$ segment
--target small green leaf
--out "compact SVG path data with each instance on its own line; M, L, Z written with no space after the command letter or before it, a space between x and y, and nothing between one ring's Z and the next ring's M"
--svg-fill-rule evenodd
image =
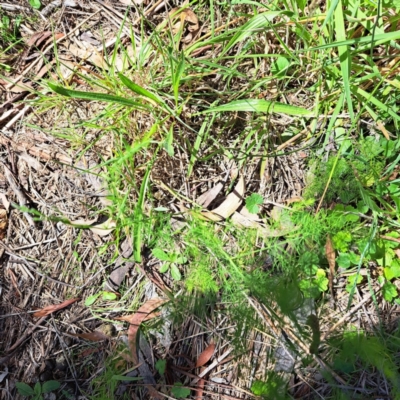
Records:
M397 288L396 287L393 283L389 282L386 282L383 286L382 290L384 299L388 302L391 302L394 298L398 296Z
M34 390L28 385L26 383L20 382L18 382L14 385L16 386L19 393L20 394L23 396L34 396L35 394Z
M37 382L34 387L34 393L37 395L35 396L39 396L42 392L42 388L40 382Z
M167 272L170 266L170 263L168 262L164 262L164 263L160 265L160 270L159 268L160 273L164 273Z
M182 387L182 383L175 383L171 390L172 394L178 399L183 398L187 398L190 394L191 393L190 389Z
M268 392L268 384L262 381L258 380L254 382L251 387L251 391L252 391L254 395L258 396L262 396L267 394Z
M42 388L42 393L49 393L56 390L60 387L60 382L59 382L55 380L51 380L43 383Z
M329 281L327 277L326 279L326 274L324 270L322 269L318 269L316 275L315 283L318 288L321 292L327 291L328 289L328 285Z
M351 261L350 257L348 253L341 253L336 259L336 261L339 267L347 269L348 268L351 266Z
M246 207L249 212L253 214L257 214L259 211L259 205L263 204L263 197L260 195L256 193L253 193L252 195L246 198Z
M181 256L180 256L176 258L175 262L178 264L184 264L188 261L187 260L185 257Z
M400 260L396 259L395 261L394 259L390 267L394 277L397 278L399 278L400 276Z
M102 293L99 293L92 295L86 298L84 305L88 307L95 303L95 302L101 294Z
M394 278L395 276L391 268L392 267L385 267L384 269L384 273L386 280L390 281L390 280Z
M117 299L118 297L115 293L107 291L103 291L102 294L102 299L106 301L113 301Z
M160 248L156 248L152 250L152 252L153 256L162 261L171 261L171 256L166 253L161 249Z
M355 274L348 277L348 285L346 285L346 291L348 291L350 293L353 289L354 283L355 285L356 277L357 279L356 285L362 282L363 278L363 276L359 274Z
M360 213L365 214L367 213L369 209L365 204L365 203L361 201L357 203L357 209Z
M41 4L40 0L29 0L29 4L32 5L30 6L36 9L40 9L41 8Z
M164 375L166 367L166 360L161 360L161 359L157 361L155 365L156 370L158 371L160 375Z
M285 71L286 71L290 64L287 58L285 57L280 56L272 63L271 68L271 72L273 75L274 76L280 76L284 75Z
M176 264L171 264L171 275L173 279L177 281L181 280L181 274Z

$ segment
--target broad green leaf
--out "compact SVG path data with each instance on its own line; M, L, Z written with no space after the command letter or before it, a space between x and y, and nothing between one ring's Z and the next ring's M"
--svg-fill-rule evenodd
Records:
M86 92L67 89L60 86L49 83L48 82L48 86L55 92L59 94L67 97L85 100L102 101L119 104L127 106L131 106L140 109L147 109L150 108L139 103L123 97L111 95L103 93L93 92Z
M166 360L161 360L161 359L157 361L155 365L156 370L158 371L160 375L164 375L166 367Z
M395 276L391 268L389 267L385 267L384 270L384 274L387 281L389 281L395 277Z
M45 393L49 393L56 390L60 387L60 382L59 382L55 380L51 380L43 383L42 388L42 392Z
M254 382L251 387L251 390L255 396L260 396L268 394L268 385L267 383L260 380L258 380Z
M171 260L170 256L161 249L160 248L156 248L152 250L152 252L153 256L157 258L162 261L169 261Z
M350 294L351 293L355 284L359 284L362 282L363 278L363 276L359 274L355 274L348 277L348 285L346 285L346 292L347 290ZM357 282L356 280L357 277Z
M341 253L336 259L336 261L339 267L347 269L348 268L351 266L351 261L350 257L348 253Z
M250 195L252 196L247 197L246 200L246 207L249 212L253 214L257 214L259 212L259 208L258 206L262 204L264 200L262 196L256 193L254 193Z
M15 385L20 395L21 394L23 396L34 396L35 394L34 390L28 385L25 383L21 382L17 382Z
M327 291L328 289L328 285L329 281L324 270L322 269L318 269L316 275L315 283L320 291L323 292Z
M33 389L35 394L37 395L35 396L39 396L42 392L42 388L40 382L37 382L34 387L34 389Z
M131 90L136 93L140 95L148 98L152 100L158 104L162 104L163 103L162 99L157 96L149 91L140 86L136 84L128 78L123 75L124 74L118 73L118 75L124 85Z
M178 399L185 398L189 397L191 392L190 389L182 387L182 384L180 383L175 383L171 390L172 394Z
M93 295L92 295L86 298L85 303L84 303L86 307L90 306L95 303L95 302L101 294L102 293L98 293Z
M178 264L184 264L188 261L187 260L186 258L182 256L178 256L175 261Z
M163 262L165 263L161 264L159 269L160 273L164 273L167 272L170 266L170 263L168 262Z
M102 294L102 299L106 301L113 301L117 299L117 294L112 292L107 291L103 291Z
M394 277L397 278L399 278L400 276L400 260L396 259L395 261L394 259L390 267Z
M275 76L280 76L284 75L285 71L287 70L290 65L290 64L289 60L285 57L280 56L272 63L271 67L271 71L274 77Z
M289 115L300 116L312 116L314 112L303 108L282 103L277 102L273 102L261 99L244 99L242 100L237 100L227 104L215 107L210 108L201 112L201 113L224 112L234 112L243 111L265 113L281 113Z
M36 9L40 9L41 8L41 4L40 0L29 0L29 4L32 5L30 6Z
M398 297L398 294L396 286L392 283L390 282L386 282L383 286L382 291L384 299L388 302L390 302L396 297Z
M171 275L173 279L177 281L181 280L181 274L179 270L179 269L176 264L171 264Z

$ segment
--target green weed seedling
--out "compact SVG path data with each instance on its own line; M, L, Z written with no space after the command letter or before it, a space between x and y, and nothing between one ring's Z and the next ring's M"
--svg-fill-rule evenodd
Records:
M188 261L185 257L181 256L177 253L173 252L169 253L164 252L161 248L155 248L152 252L153 256L163 262L160 268L160 273L165 273L170 270L172 278L177 281L181 280L182 277L177 264L184 264Z
M40 9L42 5L40 0L29 0L29 4L30 4L32 8L36 9Z
M38 400L43 399L43 394L49 393L56 390L60 387L60 382L54 380L50 380L42 384L38 381L33 388L27 384L22 382L17 382L16 385L18 391L20 395L31 398L34 400Z
M249 212L253 214L257 214L259 211L259 206L263 204L263 197L260 195L256 193L254 193L246 199L246 207Z
M118 296L118 294L113 292L105 291L100 291L100 292L90 296L86 298L85 302L85 306L89 307L90 306L94 304L99 297L102 297L102 300L107 301L112 301L117 300Z

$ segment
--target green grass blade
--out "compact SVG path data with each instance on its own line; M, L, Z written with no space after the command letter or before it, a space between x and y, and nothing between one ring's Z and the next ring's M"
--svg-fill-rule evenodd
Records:
M371 94L358 87L353 87L352 90L357 94L365 98L367 102L369 102L373 104L377 107L382 111L388 114L393 117L394 120L400 121L400 115L389 107L383 103Z
M61 95L72 98L85 100L102 101L135 107L141 109L148 109L148 107L144 105L134 101L118 96L95 92L86 92L68 89L48 82L48 86L55 92Z
M355 119L354 118L354 114L351 96L350 84L351 64L351 55L349 47L347 45L343 45L338 47L342 79L343 79L343 85L347 104L351 120ZM342 0L339 0L334 14L335 16L335 24L336 38L340 41L346 41L346 31L344 21Z
M328 24L332 17L335 11L337 6L338 6L339 0L334 0L329 7L326 17L320 29L322 32L324 28L327 24Z
M372 35L364 37L335 42L329 43L323 45L305 49L299 50L300 52L309 51L313 51L342 46L348 45L363 44L369 44L373 42L375 47L381 44L395 40L400 39L400 30L397 31L384 33L385 34L379 34L372 36Z
M140 192L135 209L135 214L134 237L133 239L134 243L134 258L136 262L142 262L141 254L142 240L143 218L144 212L143 214L144 205L146 194L148 187L150 176L154 162L156 159L158 152L158 150L154 153L152 161L148 166L140 188Z
M162 104L164 102L159 97L149 91L138 85L122 74L118 73L119 78L120 78L122 83L129 89L141 96L147 97L148 98L152 100L158 104Z
M313 112L303 108L282 103L269 101L260 99L248 99L244 100L239 100L223 105L215 107L210 108L201 112L202 113L220 112L229 111L244 111L264 113L281 113L289 115L300 116L312 116Z
M258 31L266 26L268 26L273 19L282 14L288 14L288 12L282 11L269 11L257 15L244 24L232 38L227 45L223 50L220 56L224 55L227 52L235 45L251 36Z

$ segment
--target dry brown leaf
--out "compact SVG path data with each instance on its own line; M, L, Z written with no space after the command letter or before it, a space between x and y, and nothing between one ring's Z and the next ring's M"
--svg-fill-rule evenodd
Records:
M188 30L191 32L197 31L199 28L199 23L198 18L194 12L190 9L185 9L182 13L181 19L185 20L185 21L189 22Z
M108 66L104 59L98 52L95 48L88 46L90 48L88 49L83 49L78 47L73 44L69 44L68 49L72 55L81 59L86 60L97 66L101 68L108 69Z
M9 210L10 204L10 203L7 198L5 194L4 193L0 193L0 199L3 205L7 212Z
M6 80L0 79L0 86L4 86L4 89L6 92L19 93L26 91L30 91L33 89L30 83L23 84L20 80L21 80L20 76L16 76L16 77Z
M398 248L399 249L395 249L394 251L397 257L400 259L400 249Z
M326 257L328 261L329 267L329 284L330 292L333 299L334 292L333 294L333 281L335 274L335 267L336 259L335 252L332 241L329 235L328 234L325 247L325 251Z
M128 330L128 339L132 360L136 364L138 364L138 359L136 341L137 333L141 323L150 318L150 316L156 316L152 312L161 305L167 301L160 298L148 300L145 304L140 307L134 315L116 318L115 319L129 322L130 326Z
M105 340L109 340L110 338L109 336L104 334L104 333L95 330L95 331L92 332L79 334L69 333L72 336L77 337L95 342L103 341Z
M196 368L199 367L203 366L210 360L214 353L216 347L214 343L211 343L200 355L197 360L196 364Z
M210 212L206 211L200 214L213 221L220 221L229 217L239 208L243 200L243 196L245 191L245 185L243 176L240 176L238 182L233 191L226 198L220 206Z
M134 4L139 5L143 3L143 0L119 0L119 2L123 4L128 6Z
M32 315L37 318L46 316L52 313L64 308L77 301L81 299L78 298L75 298L64 301L63 303L56 305L51 305L43 308L43 309L37 311Z
M0 209L0 240L4 239L6 237L7 231L8 221L7 212L5 209L1 208Z
M223 188L223 184L222 183L218 183L218 184L198 197L196 201L196 203L205 208L215 199L222 189Z
M378 129L382 132L385 138L389 141L390 139L390 135L383 123L380 121L378 121L377 124Z
M52 35L52 32L50 31L43 31L34 34L31 36L27 43L27 46L31 47L35 45L36 46L38 46L45 40L50 36Z
M116 222L110 219L102 223L89 228L92 232L102 237L102 236L106 236L112 232L116 227Z
M92 232L102 237L106 236L112 232L115 228L116 226L116 222L110 219L109 219L102 223L95 225L93 224L98 220L94 219L90 220L77 219L79 220L70 221L71 226L80 228L84 228L88 227Z

